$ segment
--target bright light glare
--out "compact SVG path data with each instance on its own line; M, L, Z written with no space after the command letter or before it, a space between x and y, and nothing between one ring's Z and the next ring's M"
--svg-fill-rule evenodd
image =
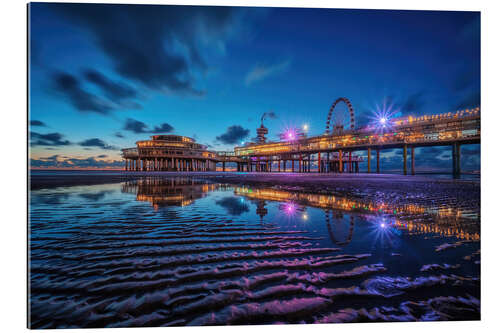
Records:
M308 219L308 215L307 214L303 214L302 217L305 221L306 220Z
M303 130L306 131L308 130L308 125L306 124L303 125Z
M381 223L380 225L383 229L384 227L385 229L386 225L385 223Z
M380 121L383 125L384 124L387 122L387 118L383 117L380 119Z

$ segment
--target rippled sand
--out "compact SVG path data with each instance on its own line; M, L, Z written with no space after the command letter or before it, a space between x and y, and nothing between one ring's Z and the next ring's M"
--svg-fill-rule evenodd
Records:
M33 328L105 327L340 322L440 320L468 320L480 318L479 286L479 217L474 207L461 207L442 195L440 201L403 202L399 197L380 206L380 200L371 203L366 196L343 197L326 193L308 197L299 196L289 189L266 189L180 179L147 179L109 184L40 189L31 192L30 216L30 323ZM451 210L439 210L441 204Z

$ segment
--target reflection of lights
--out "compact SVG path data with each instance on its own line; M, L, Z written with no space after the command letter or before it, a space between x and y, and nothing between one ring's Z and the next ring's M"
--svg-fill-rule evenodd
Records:
M386 246L393 247L397 244L394 243L397 242L399 238L401 233L396 227L394 221L389 221L384 217L374 217L372 221L369 234L374 244L379 244L384 247Z
M308 219L308 215L307 214L303 214L302 217L305 221L306 220Z
M301 211L297 205L295 203L291 202L287 202L282 205L280 205L280 210L282 210L286 216L287 215L288 217L292 217L296 215L297 211Z

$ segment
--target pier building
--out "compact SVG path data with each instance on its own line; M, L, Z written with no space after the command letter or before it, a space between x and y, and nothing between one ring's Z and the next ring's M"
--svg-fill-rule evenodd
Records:
M125 170L130 171L216 171L216 163L219 159L216 153L208 150L206 146L195 142L194 138L176 135L153 135L150 140L137 141L135 148L122 149L122 155L125 160Z

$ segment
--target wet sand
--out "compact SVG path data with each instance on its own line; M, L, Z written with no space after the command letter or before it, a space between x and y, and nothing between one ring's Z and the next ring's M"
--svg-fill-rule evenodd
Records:
M33 175L31 187L40 189L32 192L30 202L30 328L49 328L157 326L390 321L475 320L480 319L480 301L479 182L393 175L349 175L233 173L182 173L64 172Z
M167 178L188 177L222 183L263 187L272 187L285 190L309 193L329 194L345 197L352 197L373 202L381 201L391 204L424 204L428 206L435 204L447 204L454 208L466 207L479 215L480 207L480 180L465 180L441 179L424 176L408 176L388 174L322 174L312 173L308 174L288 173L248 173L226 172L195 172L191 173L171 172L124 172L118 171L90 172L68 172L60 174L49 173L31 174L30 185L31 190L81 185L110 184L133 180L145 177L163 177Z

